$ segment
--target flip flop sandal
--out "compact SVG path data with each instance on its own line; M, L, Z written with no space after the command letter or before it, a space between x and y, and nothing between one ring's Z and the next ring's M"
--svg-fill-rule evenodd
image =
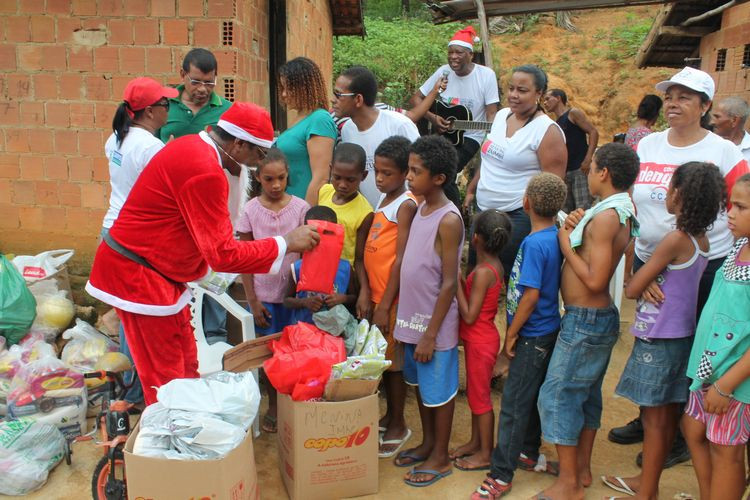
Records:
M394 465L398 467L409 467L427 460L427 457L421 457L415 454L411 450L406 450L398 453L396 458L394 461ZM400 464L396 462L403 459L408 459L412 460L408 463L404 463Z
M384 445L397 445L395 448L387 452L380 452L379 450L378 457L381 458L389 458L396 454L411 437L413 432L407 428L406 434L400 439L382 440L382 435L379 440L379 446L381 447Z
M547 461L545 456L544 463L544 469L537 468L542 460L534 461L520 453L518 461L518 468L526 471L537 472L543 472L555 476L559 476L559 462L553 461ZM543 455L544 454L540 454L540 460Z
M277 433L277 418L267 414L265 414L262 421L261 428L264 432L269 433Z
M408 479L404 479L404 482L408 485L416 487L424 487L429 486L446 477L452 474L452 470L442 473L436 470L426 469L417 469L415 467L411 469L410 473L412 476L416 474L429 474L433 476L430 480L422 482L418 482Z
M467 467L459 465L459 460L462 460L462 458L458 458L453 461L453 466L459 470L464 471L472 472L473 471L483 471L490 470L491 467L490 464L474 467ZM467 463L469 462L464 462Z
M614 481L609 481L607 476L600 476L601 479L604 484L614 490L631 496L635 496L636 492L626 484L622 478L617 476L613 476Z
M470 500L493 500L498 499L508 494L512 488L512 483L504 484L500 483L492 477L488 475L480 486L473 493Z

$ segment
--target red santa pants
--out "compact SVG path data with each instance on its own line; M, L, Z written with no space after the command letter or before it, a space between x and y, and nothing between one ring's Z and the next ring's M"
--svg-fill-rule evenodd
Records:
M145 402L148 406L156 401L156 388L174 379L181 378L199 378L198 367L197 348L192 326L190 324L190 313L189 306L187 306L176 314L167 316L149 316L116 309L124 328L126 337L143 389Z

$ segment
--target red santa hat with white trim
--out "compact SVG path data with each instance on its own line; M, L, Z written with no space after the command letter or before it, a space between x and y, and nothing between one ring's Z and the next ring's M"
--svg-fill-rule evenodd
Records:
M464 28L457 31L449 42L448 46L455 45L463 47L473 51L473 44L481 41L477 34L472 26L468 26Z
M221 128L233 136L237 138L265 148L270 148L273 142L274 136L273 128L269 112L265 109L253 103L239 102L234 102L221 116L216 125Z

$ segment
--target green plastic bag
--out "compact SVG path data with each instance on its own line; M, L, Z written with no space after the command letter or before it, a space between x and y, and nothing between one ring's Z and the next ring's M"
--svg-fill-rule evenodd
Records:
M4 256L0 254L0 334L6 338L8 347L17 343L26 335L36 316L36 301L27 287L24 279L17 269Z

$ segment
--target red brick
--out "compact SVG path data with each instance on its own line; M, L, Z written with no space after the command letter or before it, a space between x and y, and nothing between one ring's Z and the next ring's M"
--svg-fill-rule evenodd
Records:
M181 17L202 17L204 14L204 0L180 0L178 4L179 9L178 14Z
M68 170L67 159L60 156L49 156L44 158L44 174L46 179L53 180L68 180Z
M41 153L54 153L53 136L52 130L36 128L32 128L28 130L28 138L30 150L31 152L36 154Z
M110 100L112 97L109 79L103 76L85 76L85 86L87 98L90 100Z
M45 4L44 0L20 0L20 4L19 7L21 12L28 13L36 13L40 14L45 12Z
M208 0L207 17L219 17L230 18L234 17L234 0Z
M170 74L174 72L172 61L172 53L170 48L158 47L160 48L148 48L146 52L147 62L147 73L151 75L166 73Z
M56 102L47 102L45 105L45 124L49 127L70 127L70 107L68 104Z
M9 74L7 77L7 98L26 98L31 97L31 81L28 75L24 74Z
M81 155L102 155L104 144L101 131L97 130L82 130L78 132L78 150Z
M19 165L20 159L18 153L0 153L0 178L5 178L16 179L20 176Z
M5 151L18 153L29 152L29 138L26 130L14 129L4 129L5 145Z
M72 0L73 16L91 16L96 14L96 6L97 0Z
M77 131L69 129L59 129L54 131L55 149L56 153L69 154L74 154L78 152L77 145Z
M94 49L94 69L98 72L118 72L118 50L116 47L104 46L102 47L98 47Z
M80 100L83 96L83 78L80 74L70 73L60 74L59 81L59 96L61 99L72 100Z
M74 158L69 158L68 162L70 177L71 181L91 182L92 166L93 162L91 157L76 157Z
M17 0L0 0L0 13L7 14L15 14L17 11Z
M107 190L105 185L101 183L93 183L81 184L81 204L83 207L94 208L100 208L108 205L108 201Z
M94 53L92 48L78 45L75 45L67 48L68 56L68 68L73 71L84 72L89 72L94 70Z
M19 107L18 102L0 102L0 125L18 125L20 121Z
M159 23L156 19L138 19L134 33L134 41L135 45L158 45L160 40Z
M21 205L33 205L35 202L35 195L34 182L28 181L14 181L12 184L12 197L13 203Z
M94 115L94 104L88 103L74 103L70 105L71 114L70 119L71 127L82 128L89 128L95 126Z
M106 157L102 156L94 158L93 169L93 181L105 182L109 182L110 178L109 173L109 163Z
M149 15L148 6L148 0L124 0L124 15L129 16L145 17Z
M178 19L165 19L161 21L162 29L162 34L161 39L163 44L168 45L188 45L188 24L186 20Z
M81 203L81 199L80 186L77 184L66 182L60 182L58 186L60 205L68 207L80 207Z
M55 99L57 96L57 82L54 74L34 74L32 78L35 99L39 100L50 99Z
M29 17L21 16L14 16L5 18L6 33L5 31L6 42L25 42L30 41L31 37L30 21Z
M5 218L5 213L2 209L2 206L11 203L11 181L8 179L0 179L0 211L3 215L0 219Z
M210 47L218 45L221 43L221 26L219 22L214 20L213 21L197 20L193 24L193 40L192 45L199 47Z
M0 217L0 228L5 229L18 229L19 225L19 207L8 204L2 204L0 207L0 211L3 215L3 217Z
M127 85L133 78L132 74L131 76L112 76L112 94L115 99L121 98L124 94L124 90Z
M109 32L108 39L108 45L132 45L134 40L133 29L134 20L126 19L110 19L108 25Z
M55 181L38 181L35 188L36 204L41 205L58 205L59 203L58 190L57 192L58 183Z
M87 235L88 227L91 223L92 215L92 210L83 208L69 208L66 210L67 220L67 224L66 228L69 232L80 235Z
M47 71L52 70L62 70L66 69L66 50L64 46L60 45L42 46L42 69Z
M20 156L20 179L22 180L35 181L44 179L44 173L43 160L37 156Z
M175 0L151 0L151 16L156 17L174 17L176 13L175 6Z
M74 41L74 33L81 29L81 22L80 18L56 17L57 29L56 34L56 38L59 43L69 43ZM70 8L70 2L68 1L63 2Z
M95 126L104 129L111 130L111 124L118 105L117 103L107 102L101 102L96 104L94 119Z
M71 4L70 0L47 0L46 8L46 12L52 14L71 14Z
M215 51L214 54L217 60L218 71L222 74L235 74L237 69L236 67L237 53L233 51Z
M20 45L18 48L18 64L19 68L24 70L35 71L43 69L42 61L43 59L43 50L45 47L38 45Z
M85 18L81 20L83 30L98 31L106 31L106 19L99 17L95 17L91 18Z
M35 207L23 206L19 208L19 214L20 228L24 230L31 230L38 231L43 227L44 223L42 211L42 207Z
M35 42L55 42L55 22L53 17L49 16L31 16L31 40Z
M20 104L20 123L23 125L36 125L41 126L45 124L44 111L44 103L37 101L22 101Z
M52 207L42 207L42 220L45 222L43 227L50 228L52 233L58 233L63 231L65 227L67 218L66 215L66 209L63 207L56 206Z
M99 16L121 16L123 13L123 9L122 4L123 0L97 0L97 8ZM126 2L130 0L124 0Z
M139 76L143 75L145 71L145 50L140 47L123 47L119 49L120 72L123 73ZM120 95L116 91L113 95Z
M2 67L4 71L15 70L17 65L16 60L16 51L14 45L0 45L0 67Z

